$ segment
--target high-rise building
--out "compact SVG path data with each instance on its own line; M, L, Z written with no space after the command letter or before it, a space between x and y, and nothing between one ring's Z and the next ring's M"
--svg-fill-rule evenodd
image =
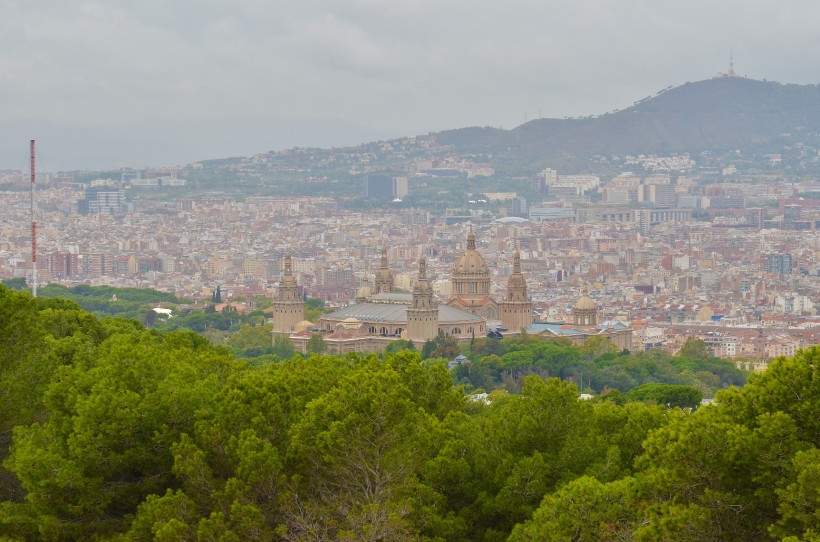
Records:
M767 253L762 255L762 268L764 273L776 273L782 275L791 275L793 267L793 258L791 254L785 253Z
M783 229L796 229L796 223L801 220L802 210L802 206L797 204L792 204L790 205L784 205L784 212L782 225Z
M52 253L47 255L47 270L58 278L65 278L75 276L79 274L79 263L78 254L70 253L58 253Z
M728 189L723 191L723 193L710 196L710 200L709 207L715 209L741 209L745 208L745 197L740 189Z
M636 209L634 212L634 220L637 225L640 232L644 234L648 233L651 223L652 213L647 209Z
M746 208L746 223L750 226L758 228L762 228L764 226L766 219L766 208L760 207L755 208Z
M648 201L652 203L657 207L674 207L677 202L677 196L674 185L668 184L647 184L643 186L644 192L644 201Z
M395 197L394 192L394 180L392 176L384 174L366 174L363 179L363 194L366 199L391 200Z
M407 196L409 192L408 187L408 178L403 176L393 177L393 197L396 198L402 199Z
M342 269L333 268L335 269L324 269L323 272L324 276L321 282L323 286L334 288L349 288L356 285L356 278L353 270L348 268Z
M109 187L92 187L85 190L85 198L78 201L78 213L85 215L115 215L122 214L125 210L125 191Z
M520 196L517 196L511 199L511 210L510 215L515 217L519 217L526 218L528 209L527 203L526 199Z

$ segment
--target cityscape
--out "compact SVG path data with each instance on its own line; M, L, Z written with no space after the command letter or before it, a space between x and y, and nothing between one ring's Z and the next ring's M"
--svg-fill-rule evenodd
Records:
M819 1L643 2L339 0L330 2L54 0L0 2L0 541L519 542L817 542L820 538L820 78Z
M701 157L682 155L616 156L620 174L565 174L550 167L506 184L519 190L475 192L476 183L495 175L493 164L440 148L433 136L378 143L376 153L353 149L293 149L222 163L216 168L241 180L272 172L303 175L302 186L333 191L335 185L346 185L343 195L264 195L215 190L186 191L204 165L113 172L80 182L70 174L42 174L37 182L38 270L40 283L105 285L154 289L205 304L217 287L238 312L252 310L257 295L276 300L287 255L301 296L318 298L334 309L353 305L363 290L373 289L385 257L397 292L412 293L421 257L434 298L445 304L456 295L450 273L467 247L468 232L475 232L475 247L487 263L489 297L503 299L517 250L535 324L572 324L575 303L586 289L598 308L599 329L628 328L631 349L677 351L689 336L705 340L715 356L740 359L747 370L764 369L768 360L820 342L820 317L817 310L820 277L820 180L789 180L776 174L789 163L789 155L765 155L770 171L739 172L736 164L698 166ZM15 189L0 194L5 212L0 227L0 277L32 279L29 195L26 191L27 171L3 171L0 181ZM442 199L455 198L453 207L414 207L413 193L438 187ZM271 315L276 330L333 334L312 321L282 330ZM341 183L325 172L340 164L349 173ZM817 152L802 145L799 160L817 162ZM502 324L492 312L481 335ZM151 198L154 191L176 192L177 198ZM385 335L384 329L372 330L364 335Z
M820 86L819 2L574 2L514 0L507 2L337 0L333 2L50 0L0 0L0 541L315 542L816 542L820 541Z

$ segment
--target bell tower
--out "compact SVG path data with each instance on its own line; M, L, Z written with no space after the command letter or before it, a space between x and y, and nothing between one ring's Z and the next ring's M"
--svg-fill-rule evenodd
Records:
M531 299L528 295L526 282L521 271L520 252L517 248L514 254L514 261L513 272L508 280L506 294L501 304L499 302L501 325L512 332L517 332L523 329L529 329L532 325L532 304Z
M375 285L373 293L377 294L384 293L394 293L394 278L389 268L387 253L387 249L383 247L381 258L380 268L375 278Z
M426 275L426 260L423 256L419 262L419 269L417 281L413 289L411 306L407 308L407 338L412 341L421 342L434 339L438 332L438 308L434 301L432 290Z
M294 277L292 267L292 258L290 254L287 254L284 259L284 271L279 286L277 297L273 302L274 335L288 335L295 331L296 324L304 320L304 304L298 293L298 285Z

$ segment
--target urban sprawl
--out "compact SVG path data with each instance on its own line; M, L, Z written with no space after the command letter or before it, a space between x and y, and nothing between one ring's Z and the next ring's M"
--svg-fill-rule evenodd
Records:
M465 193L463 206L437 211L401 205L415 190L445 179L452 192L471 179L495 176L492 164L453 155L419 156L424 146L412 138L383 144L379 151L395 158L384 171L372 168L376 155L295 149L243 159L224 166L242 179L283 168L344 166L357 185L356 198L383 203L358 209L333 196L241 195L215 191L188 192L165 202L143 196L152 190L190 188L198 164L176 169L124 171L119 176L80 183L67 174L41 175L37 180L37 259L39 282L153 288L206 304L218 285L223 299L239 310L250 310L255 296L276 297L287 259L301 296L319 298L335 309L354 304L362 291L373 287L386 256L396 292L412 293L422 257L426 258L426 277L435 298L443 302L453 297L451 274L467 248L470 231L490 273L490 295L503 300L517 251L535 323L572 324L574 307L586 290L597 306L599 326L631 330L632 350L666 349L675 352L689 336L704 339L717 357L740 358L749 370L764 368L766 360L820 342L820 265L820 181L761 175L755 180L741 179L735 166L703 168L690 156L621 157L623 173L616 175L566 175L549 168L527 178L527 199L516 191ZM31 204L25 171L0 171L0 182L14 188L0 193L0 279L31 278ZM329 176L306 173L302 182L320 185L335 181ZM769 155L769 167L780 167L781 155Z

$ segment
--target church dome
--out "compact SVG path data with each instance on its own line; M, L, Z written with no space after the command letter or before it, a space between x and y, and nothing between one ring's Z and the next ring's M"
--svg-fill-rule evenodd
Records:
M584 292L577 302L575 306L575 310L596 310L597 306L596 302L590 297L584 288Z
M303 331L315 325L315 324L307 320L303 320L295 324L295 331L298 332Z
M489 275L489 270L482 256L475 248L475 235L471 230L468 236L467 249L457 261L452 272L456 274L475 274L477 273Z
M475 240L475 235L471 227L467 240L467 249L455 263L451 277L451 298L457 301L461 307L471 306L471 312L482 308L490 295L490 273L483 257L476 249ZM491 310L486 313L487 317L495 317L495 304L493 300ZM476 302L480 303L480 307L476 309Z
M468 250L462 255L456 263L454 270L457 273L484 273L488 272L488 268L482 256L476 250Z

